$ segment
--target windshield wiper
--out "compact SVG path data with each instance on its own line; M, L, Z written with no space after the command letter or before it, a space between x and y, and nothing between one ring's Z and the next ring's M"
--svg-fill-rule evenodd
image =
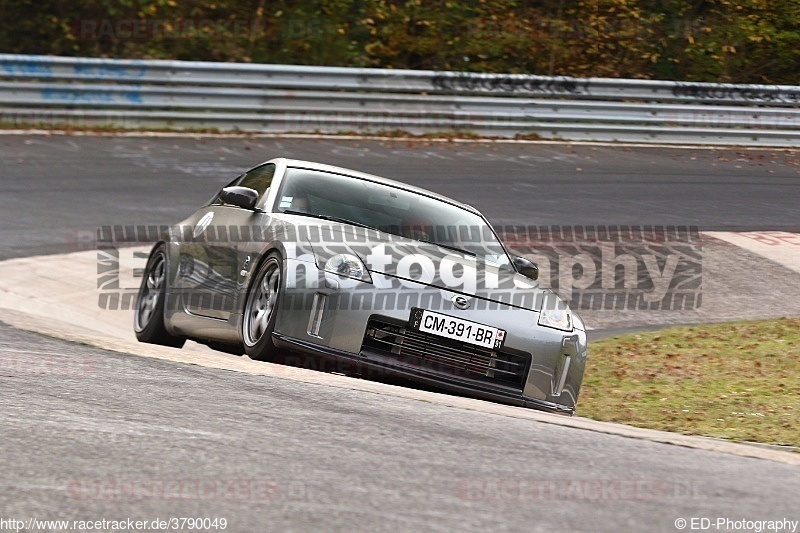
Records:
M382 230L369 225L343 218L329 215L325 215L313 213L291 210L285 210L280 213L287 214L305 216L335 222L342 223L373 230L382 231Z

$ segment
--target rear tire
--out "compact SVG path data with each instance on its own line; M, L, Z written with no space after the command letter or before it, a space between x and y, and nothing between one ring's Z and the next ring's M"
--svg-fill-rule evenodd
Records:
M251 359L262 361L273 361L277 355L277 350L272 337L280 305L282 301L283 287L282 259L279 253L272 251L260 265L249 289L244 310L242 322L242 334L245 352Z
M136 301L134 313L134 329L138 340L142 342L180 348L184 345L186 339L169 333L166 329L164 323L164 309L166 296L167 265L166 260L166 249L164 244L160 244L150 255Z

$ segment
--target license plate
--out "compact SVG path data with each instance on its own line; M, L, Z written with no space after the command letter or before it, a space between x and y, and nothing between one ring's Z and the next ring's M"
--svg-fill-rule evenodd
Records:
M505 330L492 327L455 317L413 307L411 314L410 321L411 328L418 331L460 341L466 343L479 346L493 350L497 350L501 348L505 339Z

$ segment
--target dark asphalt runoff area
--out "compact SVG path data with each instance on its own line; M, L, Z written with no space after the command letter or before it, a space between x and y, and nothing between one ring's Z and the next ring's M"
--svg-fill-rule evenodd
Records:
M0 326L0 519L85 520L226 519L226 531L679 531L680 520L725 520L799 520L800 472L796 466L663 444L389 396L118 354ZM185 217L240 172L275 156L315 160L379 174L438 191L480 208L494 224L554 225L607 224L698 225L702 230L799 229L800 158L784 150L702 150L546 144L479 144L247 138L206 139L69 136L0 136L0 243L0 259L75 251L75 236L108 224L172 224ZM220 520L203 530L220 532Z

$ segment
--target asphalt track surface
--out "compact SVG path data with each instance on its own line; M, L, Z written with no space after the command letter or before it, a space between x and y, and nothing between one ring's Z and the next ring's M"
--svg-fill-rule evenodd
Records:
M495 224L549 225L638 224L698 226L702 230L800 229L796 211L800 201L800 154L785 151L707 150L573 146L554 144L480 144L247 138L227 139L84 137L74 136L0 136L0 158L3 192L0 198L1 241L0 259L71 251L75 248L68 242L77 230L93 230L105 224L173 224L195 210L233 177L265 160L281 156L328 163L382 175L439 192L478 207Z
M0 326L0 346L6 363L0 370L0 462L3 466L0 518L81 520L160 519L188 516L228 519L228 531L676 531L676 519L800 519L797 508L800 479L796 466L609 435L388 396L112 353ZM797 159L790 153L544 145L435 145L349 141L242 139L213 140L0 136L3 193L0 207L2 259L72 251L71 234L106 224L170 224L183 217L239 172L273 156L305 158L370 171L430 188L477 206L496 224L695 224L704 229L792 229L800 195Z
M227 518L230 531L674 531L675 519L697 517L798 518L796 505L800 482L797 466L666 445L423 403L418 401L121 355L71 344L0 326L4 352L23 346L37 355L38 365L2 374L3 475L0 508L5 517L72 520L185 517ZM68 365L69 373L51 371Z

